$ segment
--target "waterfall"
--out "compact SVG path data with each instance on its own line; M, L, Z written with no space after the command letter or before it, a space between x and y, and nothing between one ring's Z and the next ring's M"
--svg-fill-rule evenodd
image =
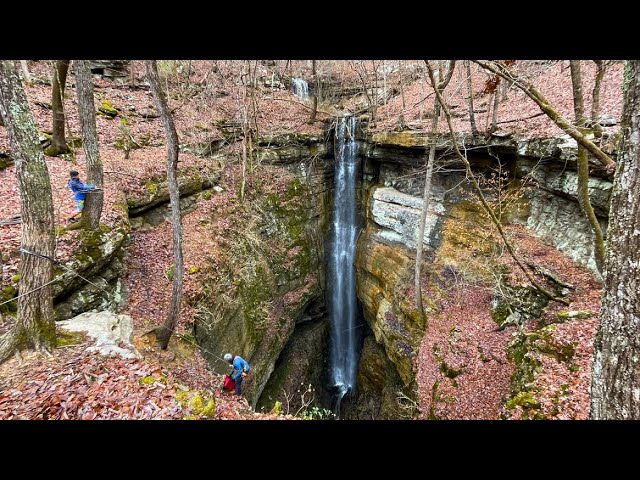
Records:
M292 87L294 95L300 97L305 100L309 99L309 92L308 83L304 80L300 78L292 78Z
M358 163L357 159L358 147L355 138L356 117L340 118L336 127L335 150L335 196L327 247L327 305L330 321L329 376L330 386L338 392L337 414L339 414L339 404L342 397L356 386L357 348L359 337L359 329L356 324L357 318L355 263L357 228L356 179Z

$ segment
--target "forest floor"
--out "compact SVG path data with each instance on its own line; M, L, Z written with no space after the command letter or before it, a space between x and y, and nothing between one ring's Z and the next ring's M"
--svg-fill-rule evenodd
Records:
M171 263L170 225L165 223L148 232L132 232L133 243L129 248L129 267L123 279L128 292L128 304L123 312L134 317L136 346L145 358L136 361L102 357L82 351L89 341L60 346L52 354L28 353L0 364L0 418L207 418L193 397L216 398L215 418L285 418L274 414L254 414L243 399L221 392L222 376L211 372L185 332L195 313L185 302L177 334L166 352L159 352L144 333L164 320L171 287L164 274ZM360 111L366 104L367 96L361 92L337 101L337 105L320 104L316 123L308 124L312 104L293 95L287 88L260 87L252 97L241 80L250 66L259 78L272 78L276 70L312 80L309 62L276 63L228 61L193 61L185 71L186 62L167 62L166 86L182 146L225 140L224 124L239 125L246 111L253 112L254 129L261 135L272 133L322 134L337 111ZM105 172L105 203L101 222L112 227L120 220L114 204L123 197L143 193L147 180L166 176L165 134L148 89L143 82L143 63L134 61L134 82L95 79L96 108L107 104L119 109L117 118L96 116L100 150ZM457 325L466 337L477 335L476 342L492 360L484 363L497 368L475 376L475 361L466 364L466 375L460 375L460 392L479 387L491 378L493 382L488 394L467 404L440 402L437 413L453 418L496 418L501 414L497 399L508 392L509 368L503 351L511 336L510 328L494 333L495 323L485 315L462 314L468 303L451 304L453 315L441 334L450 335L449 329ZM238 163L239 143L226 143L219 152L229 155L226 164L197 156L186 150L180 153L179 170L196 169L204 175L219 174L223 192L199 203L197 209L185 216L185 268L195 265L203 250L214 256L224 245L216 235L208 238L198 234L201 217L215 215L219 232L228 227L224 217L237 209L237 192L241 176ZM388 85L395 88L395 95L378 108L370 130L396 130L401 117L413 131L429 129L433 99L421 68L422 62L386 63ZM588 410L589 358L596 318L558 324L556 335L577 344L578 379L557 418L584 418ZM504 88L498 115L501 127L517 134L542 137L562 134L516 87ZM567 116L572 119L571 92L568 62L521 62L543 93ZM68 171L77 169L86 182L84 155L80 148L74 154L46 158L51 182L56 225L62 225L75 206L67 185ZM28 61L35 83L25 89L40 131L51 130L50 88L51 61ZM606 133L615 133L621 110L622 63L614 63L605 80L601 97L602 115L613 120ZM371 62L328 61L320 63L320 72L342 88L357 86ZM9 284L19 265L20 224L0 226L0 244L4 255L1 284ZM20 203L14 165L0 170L0 220L20 215ZM559 270L579 286L574 308L598 310L595 300L600 288L585 279L580 283L573 279L574 265ZM483 93L488 75L474 76L473 87L478 126L482 131L490 121L489 94ZM65 96L68 138L80 136L73 75L70 71ZM450 94L456 129L469 131L465 88L461 83ZM438 374L418 364L421 418L429 416L430 389ZM69 231L56 239L56 259L69 261L77 244L77 231ZM548 361L537 383L548 384L549 392L566 383L560 367ZM282 181L275 168L260 166L266 184L277 191ZM591 91L595 69L587 61L583 73L586 93ZM479 289L472 310L489 305L490 293ZM121 144L129 135L138 145L125 160ZM11 151L5 128L0 126L0 153ZM185 275L185 297L192 293L198 277ZM545 260L555 258L552 248L537 246ZM421 351L433 353L433 345L426 338ZM463 71L460 64L454 78L460 79ZM590 100L587 95L585 109L589 112ZM9 327L7 318L0 331ZM452 357L453 364L465 363Z
M519 338L518 326L512 325L500 330L490 313L494 286L459 279L450 291L449 296L442 306L442 315L430 323L421 345L417 361L417 380L419 392L419 418L479 419L521 418L524 414L521 406L507 410L504 401L520 392L511 392L511 378L514 373L513 358L507 358L508 345ZM541 370L527 390L534 392L540 414L548 418L569 419L588 419L590 408L591 363L595 331L600 309L601 284L588 269L578 264L552 246L546 244L521 225L509 225L506 229L521 261L534 264L553 272L563 281L575 287L568 298L570 306L552 302L541 318L527 320L522 327L523 332L530 333L553 324L543 346L553 347L544 352L532 348L528 354L541 363ZM496 262L511 268L511 285L528 283L508 253L503 252ZM557 315L561 311L582 311L591 313L590 318L563 320ZM564 347L573 352L569 359L557 355ZM439 358L434 357L437 348Z

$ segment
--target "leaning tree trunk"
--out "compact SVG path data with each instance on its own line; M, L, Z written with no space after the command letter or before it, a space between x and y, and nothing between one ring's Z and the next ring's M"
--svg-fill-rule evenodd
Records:
M624 78L628 82L622 121L623 138L612 193L607 241L607 253L605 263L605 281L599 328L595 339L592 375L592 387L591 418L596 419L640 419L640 324L640 290L638 280L640 276L640 129L640 61L627 61Z
M101 189L103 184L103 168L99 150L96 127L93 83L92 76L87 61L81 60L75 63L76 84L82 140L87 168L87 182ZM81 219L82 225L92 229L98 229L103 205L103 190L89 190Z
M146 64L149 83L158 110L161 114L167 139L167 177L170 196L171 216L173 231L173 245L174 267L172 295L170 308L164 324L156 330L156 336L162 349L167 349L170 338L176 327L180 312L184 270L182 246L182 230L180 212L178 184L176 174L178 159L178 137L174 122L161 86L155 60L147 60Z
M590 201L588 185L589 179L588 153L584 146L578 143L577 150L577 160L578 180L577 191L579 204L591 226L595 236L594 243L594 255L598 272L602 273L605 253L605 248L603 234L601 227ZM581 69L579 60L570 60L573 94L575 118L577 127L581 133L586 134L583 96L582 91Z
M64 94L68 69L71 60L58 60L55 65L52 84L52 100L51 104L52 108L53 128L51 147L47 149L47 155L52 156L56 156L65 153L69 151L66 141L65 134Z
M54 254L54 220L51 187L47 167L42 150L38 141L38 134L33 116L28 104L14 61L0 61L0 112L5 121L14 156L20 196L22 226L21 247L29 252L52 258ZM18 301L17 320L13 328L0 338L0 362L6 360L15 350L19 351L29 348L41 350L51 350L56 344L52 294L50 283L52 278L52 263L49 259L26 253L21 253L19 270L21 274L20 289Z

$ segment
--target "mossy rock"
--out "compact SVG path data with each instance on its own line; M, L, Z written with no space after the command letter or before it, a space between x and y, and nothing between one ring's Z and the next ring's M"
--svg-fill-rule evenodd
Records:
M522 392L507 402L506 405L507 409L512 410L519 406L525 409L541 409L541 404L534 396L531 392Z
M74 332L60 329L56 334L58 348L63 346L78 345L84 342L86 338L86 334L83 332Z
M185 390L181 390L176 393L175 398L186 412L185 419L214 418L216 406L215 397L202 390L195 391Z
M98 110L98 114L99 114L107 118L115 118L119 114L119 110L113 106L113 104L109 100L103 99L101 105Z
M0 303L6 302L17 296L17 290L12 286L5 286L0 292ZM0 305L0 312L4 313L17 312L17 301L13 302L5 303L4 305Z

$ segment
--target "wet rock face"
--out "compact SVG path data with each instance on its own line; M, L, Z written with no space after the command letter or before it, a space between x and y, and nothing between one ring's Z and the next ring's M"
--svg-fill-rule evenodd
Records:
M411 273L412 260L409 251L403 246L393 246L382 243L377 236L374 228L368 228L361 236L358 246L356 265L358 279L357 284L357 294L362 303L364 316L372 331L377 342L382 345L404 385L410 385L415 377L413 361L424 332L425 325L405 291L410 287L412 278Z
M365 338L359 365L357 384L358 396L356 402L345 407L344 418L349 419L361 419L370 420L411 418L411 414L400 399L406 394L404 386L394 366L389 360L382 345L378 344L372 336Z
M282 403L283 413L294 414L299 411L319 405L322 372L325 361L325 355L327 350L328 328L328 319L324 318L318 321L312 321L297 325L289 341L277 360L274 370L267 383L257 403L257 409L271 410L277 400Z

